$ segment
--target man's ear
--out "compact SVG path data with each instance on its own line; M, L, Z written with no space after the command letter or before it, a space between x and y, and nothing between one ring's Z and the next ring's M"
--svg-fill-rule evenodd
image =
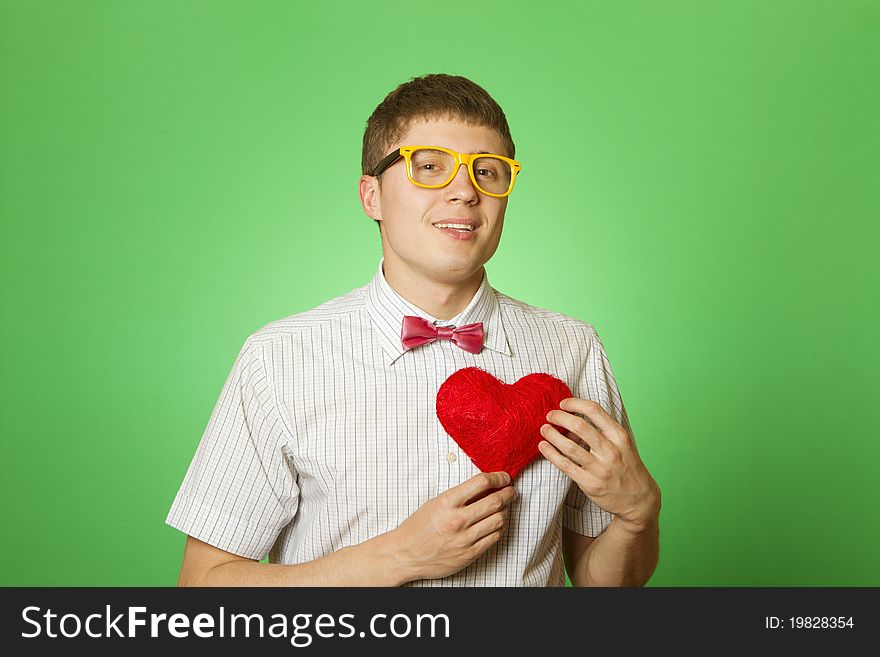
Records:
M374 176L362 175L359 181L359 193L360 201L365 213L371 218L377 221L382 221L381 210L381 191L379 185L378 178Z

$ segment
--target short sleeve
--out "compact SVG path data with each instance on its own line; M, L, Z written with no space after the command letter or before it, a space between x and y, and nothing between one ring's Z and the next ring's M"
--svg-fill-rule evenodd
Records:
M166 519L167 524L195 538L236 555L259 560L267 554L282 529L293 519L298 505L299 491L294 470L286 455L291 436L278 410L260 345L249 338L241 350L225 383L191 463Z
M587 355L575 388L572 392L575 397L594 400L632 435L631 429L624 405L605 350L594 328L589 324L586 337ZM563 523L565 527L575 532L586 536L595 537L602 533L611 522L614 516L597 505L584 494L576 484L572 483L566 498L563 510Z

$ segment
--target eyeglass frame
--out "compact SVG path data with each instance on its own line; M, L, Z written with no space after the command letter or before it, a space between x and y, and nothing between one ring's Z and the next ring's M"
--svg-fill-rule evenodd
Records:
M385 157L376 165L370 175L376 177L380 175L402 157L405 161L405 166L408 179L413 184L420 187L430 189L438 189L449 185L457 175L462 164L466 165L470 180L479 192L496 198L506 197L512 192L516 178L522 166L520 162L502 155L490 153L461 153L444 147L424 145L416 145L412 146L402 146ZM427 185L415 181L412 174L411 163L412 153L419 149L429 149L444 152L455 157L455 163L450 176L444 183L437 185ZM511 177L510 184L506 192L502 194L497 194L486 191L478 184L475 178L472 164L475 159L488 156L500 159L508 163L511 168Z

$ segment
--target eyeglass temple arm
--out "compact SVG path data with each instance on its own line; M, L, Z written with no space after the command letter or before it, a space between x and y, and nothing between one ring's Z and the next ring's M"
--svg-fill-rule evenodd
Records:
M397 151L391 153L380 161L373 170L371 174L373 176L377 176L399 159L401 156L399 148Z

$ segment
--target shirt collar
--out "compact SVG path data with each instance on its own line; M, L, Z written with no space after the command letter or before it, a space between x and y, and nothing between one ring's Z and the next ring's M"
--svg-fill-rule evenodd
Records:
M480 287L466 308L449 320L440 320L414 305L402 297L385 279L382 267L384 262L384 257L380 262L377 273L367 287L366 304L368 315L379 337L385 356L385 367L391 366L404 352L401 342L401 332L404 315L419 316L439 326L459 326L483 321L484 335L484 347L507 355L511 353L502 322L500 308L495 292L489 284L485 269Z

